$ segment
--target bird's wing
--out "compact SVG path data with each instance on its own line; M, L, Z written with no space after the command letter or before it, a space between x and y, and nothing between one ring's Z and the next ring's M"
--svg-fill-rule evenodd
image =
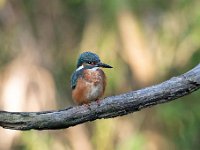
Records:
M83 74L83 69L81 69L79 70L74 72L71 77L71 88L74 89L75 89L77 82L78 78L82 76Z

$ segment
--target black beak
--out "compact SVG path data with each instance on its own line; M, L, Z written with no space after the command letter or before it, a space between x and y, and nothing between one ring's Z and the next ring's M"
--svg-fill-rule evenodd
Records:
M100 62L97 64L97 67L108 68L113 68L113 67L107 64Z

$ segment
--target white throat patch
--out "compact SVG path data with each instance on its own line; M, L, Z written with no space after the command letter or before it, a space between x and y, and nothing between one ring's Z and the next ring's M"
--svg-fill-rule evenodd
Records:
M95 71L98 69L99 69L99 67L95 67L88 70Z
M83 64L82 66L80 66L75 70L78 71L84 68Z
M97 71L95 70L99 69L99 67L95 67L87 70L93 71ZM75 70L78 71L84 68L83 64L82 66L80 66Z

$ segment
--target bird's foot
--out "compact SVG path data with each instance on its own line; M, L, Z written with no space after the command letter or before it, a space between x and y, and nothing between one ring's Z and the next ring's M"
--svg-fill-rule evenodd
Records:
M96 102L99 107L100 105L100 103L101 99L97 99Z
M83 105L83 106L90 110L91 110L90 105L90 103L86 103L84 104Z

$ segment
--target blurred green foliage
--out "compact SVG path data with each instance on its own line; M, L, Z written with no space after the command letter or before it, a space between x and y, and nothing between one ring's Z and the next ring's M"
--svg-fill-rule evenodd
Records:
M200 59L200 2L197 0L171 0L167 1L153 0L123 0L97 1L87 0L83 1L79 0L21 0L17 1L13 0L0 1L0 71L3 73L11 62L23 53L27 53L38 59L38 64L50 72L56 85L56 97L57 109L63 108L69 105L74 105L71 99L70 78L71 74L75 68L78 55L84 51L93 51L99 54L103 61L114 66L113 71L105 70L108 79L108 83L105 96L118 94L160 82L185 72L199 63ZM200 91L196 92L171 103L156 106L148 110L143 111L117 119L99 120L85 125L83 137L88 137L90 149L105 150L130 150L135 149L139 150L150 149L169 149L186 150L190 149L197 150L200 146L200 131L199 127L200 121ZM140 40L148 46L148 51L153 61L154 73L154 78L144 84L136 77L136 73L140 68L133 67L136 60L131 60L126 57L130 54L125 50L127 45L123 44L123 34L119 24L125 22L120 22L119 16L124 15L122 18L126 17L123 12L129 13L132 17L132 21L139 26L139 31L134 32L133 36ZM51 132L44 131L44 132L31 131L23 133L17 141L12 145L12 149L27 150L53 149L57 148L62 149L77 149L73 145L74 140L71 137L78 136L82 136L73 131L66 130ZM146 60L146 54L138 59ZM142 38L135 33L139 33L145 37ZM132 39L127 38L134 47ZM84 144L83 140L77 143ZM31 54L37 53L36 57Z

